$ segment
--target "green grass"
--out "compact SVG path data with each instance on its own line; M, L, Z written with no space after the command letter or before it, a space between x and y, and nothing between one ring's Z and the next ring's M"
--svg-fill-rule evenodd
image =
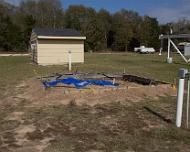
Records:
M168 81L172 82L174 78L176 78L179 68L183 67L188 68L190 64L186 64L178 55L174 55L174 64L168 64L165 62L166 58L166 54L161 56L159 56L156 54L151 55L141 54L128 53L118 54L93 54L85 53L85 64L78 64L73 66L73 70L92 72L124 72L124 68L127 73L135 74L161 80ZM67 70L67 66L39 66L31 63L30 57L0 57L0 81L1 87L11 84L11 85L16 83L24 79L36 76L33 70L36 70L39 76Z
M181 58L177 55L174 56L174 64L167 64L166 61L166 54L161 56L157 56L159 55L157 54L150 55L144 54L125 53L127 54L121 54L115 55L117 54L109 55L102 55L98 54L94 55L89 53L86 57L87 61L85 65L81 67L81 66L78 67L85 70L89 68L89 66L91 67L91 71L99 71L120 72L124 72L124 68L127 73L135 74L152 78L172 82L174 77L175 78L176 78L178 71L179 68L184 67L188 69L189 65L184 63Z

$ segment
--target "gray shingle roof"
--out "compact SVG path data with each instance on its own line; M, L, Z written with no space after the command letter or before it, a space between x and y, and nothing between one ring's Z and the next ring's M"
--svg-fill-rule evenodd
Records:
M59 29L43 28L35 28L31 31L37 34L39 36L56 36L60 37L58 36L64 37L68 37L66 36L70 37L71 36L80 37L82 36L81 33L73 29Z

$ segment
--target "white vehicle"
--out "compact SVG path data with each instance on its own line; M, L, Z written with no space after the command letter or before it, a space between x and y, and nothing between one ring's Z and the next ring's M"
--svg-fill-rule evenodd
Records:
M155 49L154 48L150 48L143 46L138 47L134 48L135 53L136 52L143 53L155 53Z

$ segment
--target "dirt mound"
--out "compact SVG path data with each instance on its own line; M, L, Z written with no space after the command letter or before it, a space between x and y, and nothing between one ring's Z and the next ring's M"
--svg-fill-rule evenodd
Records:
M101 104L113 102L119 102L117 101L124 102L129 101L134 102L138 102L147 99L156 99L161 96L165 96L169 95L172 96L176 95L176 90L172 88L169 84L166 84L154 86L155 85L145 86L134 83L123 81L118 81L116 82L120 84L119 87L92 86L87 87L89 88L82 89L78 89L70 87L67 86L63 87L50 88L45 90L42 84L39 80L35 79L29 79L18 86L22 86L23 89L19 89L17 93L17 98L24 98L26 101L31 103L30 105L41 105L64 104L69 104L70 102L74 102L78 105L86 104L92 106L97 104Z

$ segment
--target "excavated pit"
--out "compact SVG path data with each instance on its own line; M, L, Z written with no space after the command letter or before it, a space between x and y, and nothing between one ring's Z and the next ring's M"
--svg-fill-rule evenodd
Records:
M66 105L74 102L75 104L80 105L86 104L92 106L98 104L102 104L114 102L123 102L127 103L134 102L139 102L144 100L149 99L155 100L162 96L176 96L176 89L171 87L171 84L165 83L166 82L157 81L137 76L124 74L104 74L106 73L95 74L89 73L91 74L75 73L76 74L70 73L65 74L58 74L50 76L45 77L41 77L40 79L33 78L23 82L17 87L22 86L19 90L17 94L17 98L21 98L28 102L30 102L30 106L35 105L49 105L62 104ZM86 87L82 89L78 89L70 85L59 84L55 87L45 89L41 81L51 81L65 78L67 77L73 77L84 80L89 79L107 80L120 84L116 87L91 85Z

